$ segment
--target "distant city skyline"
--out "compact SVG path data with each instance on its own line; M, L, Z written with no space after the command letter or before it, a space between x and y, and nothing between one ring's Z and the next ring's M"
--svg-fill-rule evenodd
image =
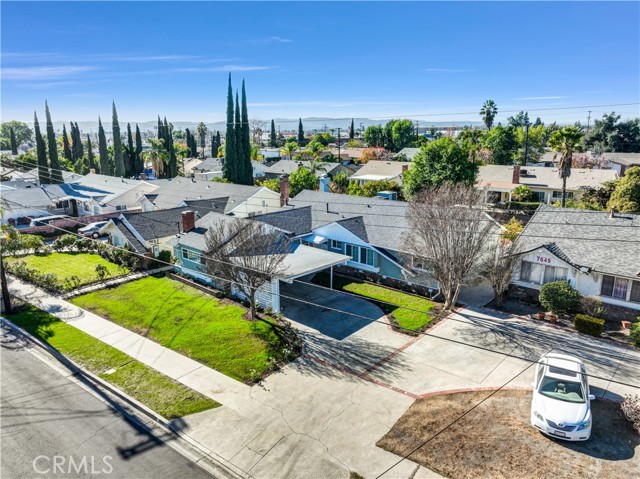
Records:
M478 112L484 100L493 99L499 107L498 123L522 109L546 122L586 122L589 109L592 121L613 110L625 118L640 116L640 6L637 2L439 3L360 3L265 2L248 5L232 2L94 2L2 2L2 122L15 119L32 123L34 110L43 115L46 98L55 121L111 121L111 100L115 100L121 122L152 122L159 114L172 122L225 121L227 75L230 71L235 89L246 79L250 116L263 119L311 117L380 119L406 117L424 122L479 122ZM307 129L322 128L322 119L307 121Z

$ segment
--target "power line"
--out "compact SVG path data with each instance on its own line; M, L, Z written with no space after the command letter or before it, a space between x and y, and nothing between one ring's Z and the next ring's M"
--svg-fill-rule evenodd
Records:
M439 336L423 331L418 331L403 327L397 325L397 328L415 334L428 336L485 351L503 355L514 359L518 359L535 364L542 364L537 361L513 354L491 349L486 347L463 342L455 339ZM388 326L388 323L355 313L308 301L291 296L284 295L271 291L265 292L270 295L288 299L312 306L348 315L367 320L372 323L380 323ZM125 251L132 255L138 256L146 259L150 259L143 254L130 251L126 248L104 243L96 239L90 238L86 238L91 241L102 244L108 247ZM635 388L640 386L615 380L608 378L589 374L585 374L585 376ZM241 285L241 283L207 273L197 272L206 277L223 281L230 284ZM72 231L56 226L50 224L49 226L55 229L71 234L76 235ZM170 266L176 266L172 263L155 258L156 262ZM242 269L252 270L244 267L235 265Z

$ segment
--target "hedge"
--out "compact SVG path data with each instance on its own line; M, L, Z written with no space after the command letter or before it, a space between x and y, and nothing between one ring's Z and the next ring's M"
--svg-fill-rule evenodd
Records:
M589 316L582 314L576 314L574 322L574 327L577 331L597 337L601 336L604 329L605 320Z

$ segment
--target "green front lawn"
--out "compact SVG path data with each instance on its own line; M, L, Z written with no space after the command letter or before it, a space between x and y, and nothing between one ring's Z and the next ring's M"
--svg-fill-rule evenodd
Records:
M9 316L10 321L37 337L48 343L57 350L86 369L119 388L137 400L166 418L171 419L221 406L217 402L177 382L110 346L43 311L31 306L27 310Z
M120 325L156 341L162 345L194 359L235 379L247 382L252 382L273 366L275 361L285 358L284 344L272 323L261 320L253 322L242 318L247 310L236 304L202 292L190 286L167 278L148 277L113 288L97 291L71 299L76 306L87 309Z
M395 319L400 327L409 330L418 330L435 319L441 310L440 305L426 298L418 296L382 286L334 275L333 284L334 289L356 294L375 301L387 314L391 314ZM329 277L327 273L319 273L313 279L313 283L329 287Z
M17 257L7 258L7 262L12 263L12 262L21 261L25 262L27 267L36 269L42 273L54 273L63 284L66 279L76 275L80 280L79 285L83 285L99 281L95 269L98 264L106 266L108 274L107 278L115 278L129 273L131 271L127 268L121 268L96 254L80 253L62 253L54 252L46 255L32 255Z

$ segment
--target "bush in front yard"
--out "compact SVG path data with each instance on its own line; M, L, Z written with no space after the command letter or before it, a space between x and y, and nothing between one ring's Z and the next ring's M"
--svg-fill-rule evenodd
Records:
M604 329L605 320L581 314L577 314L575 318L574 323L574 327L577 331L597 337L601 336Z
M631 330L630 337L635 346L640 347L640 322L636 322L638 323L633 323L631 326Z
M584 314L592 317L599 318L603 318L605 311L604 306L602 302L598 297L594 296L586 296L581 298L580 303L580 311Z
M557 314L564 314L578 310L582 296L578 291L571 287L567 281L555 281L543 285L540 290L539 299L543 308Z
M640 435L640 398L638 395L632 396L627 394L621 404L621 411L623 416L628 422L631 427L636 433L636 434Z

